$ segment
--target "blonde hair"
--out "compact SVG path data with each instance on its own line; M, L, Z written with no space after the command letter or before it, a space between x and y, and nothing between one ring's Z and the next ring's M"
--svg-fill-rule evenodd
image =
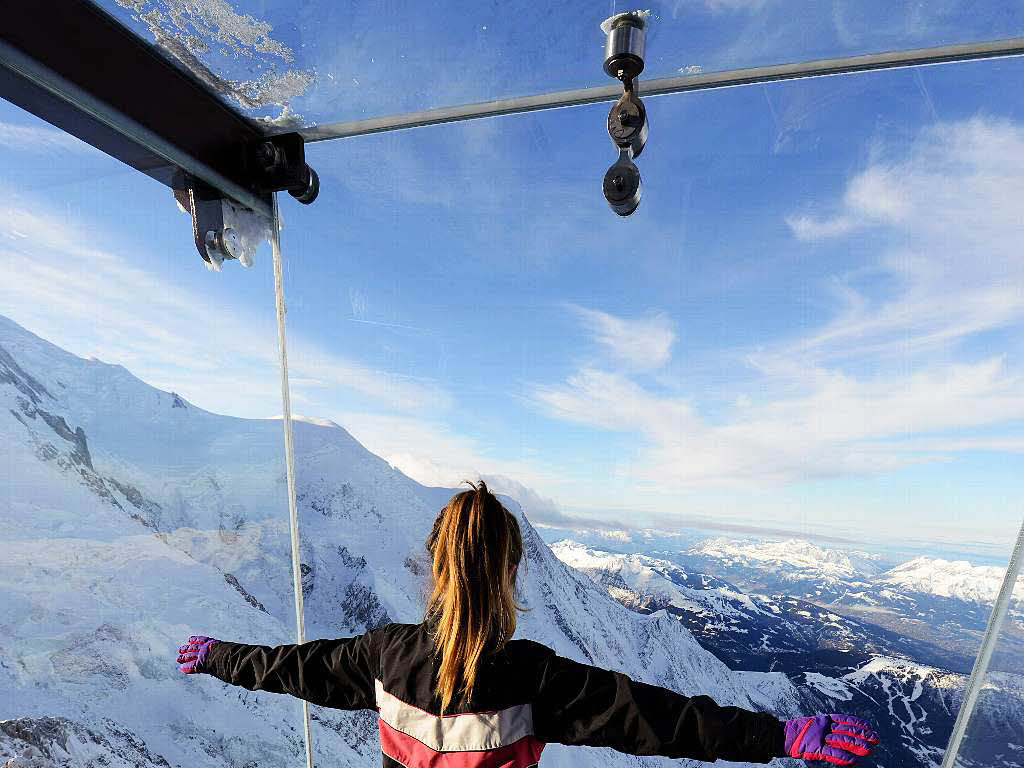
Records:
M433 588L428 600L425 619L432 624L435 651L440 658L437 685L443 713L457 700L462 705L471 698L480 661L486 653L500 650L513 635L516 627L516 611L521 609L515 599L516 569L522 557L522 539L518 521L481 482L453 496L438 516L425 546L432 557Z

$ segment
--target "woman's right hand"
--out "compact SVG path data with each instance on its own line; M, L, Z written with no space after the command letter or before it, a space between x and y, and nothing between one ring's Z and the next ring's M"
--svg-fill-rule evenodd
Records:
M177 660L181 672L185 674L193 674L202 672L202 666L205 661L209 650L218 640L204 636L191 636L186 644L179 647L179 654Z
M823 760L836 765L849 766L854 764L857 758L869 756L879 742L878 735L867 720L855 716L840 714L821 714L814 716L793 718L785 723L785 756L808 760Z

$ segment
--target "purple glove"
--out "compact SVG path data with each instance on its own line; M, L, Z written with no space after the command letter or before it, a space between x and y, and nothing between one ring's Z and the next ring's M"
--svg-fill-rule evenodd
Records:
M842 714L821 714L814 716L791 719L785 723L785 751L787 756L807 760L822 760L838 765L849 766L854 764L857 758L870 755L879 739L869 722L861 718Z
M186 644L179 647L179 654L177 659L181 672L188 674L192 674L201 672L209 650L218 640L203 636L191 636Z

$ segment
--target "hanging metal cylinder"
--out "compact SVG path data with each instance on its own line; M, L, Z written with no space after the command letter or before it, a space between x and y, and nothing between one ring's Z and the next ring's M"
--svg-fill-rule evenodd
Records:
M640 74L644 68L645 38L645 22L643 16L635 12L629 12L610 17L601 25L607 36L605 54L604 71L610 76L628 82Z

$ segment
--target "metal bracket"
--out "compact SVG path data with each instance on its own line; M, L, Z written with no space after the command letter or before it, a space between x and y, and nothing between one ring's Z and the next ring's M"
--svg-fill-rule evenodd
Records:
M265 138L251 145L247 155L247 170L256 189L263 192L286 191L301 203L310 204L317 198L319 191L319 178L315 171L306 163L304 155L304 140L300 134L294 132Z
M241 205L193 177L186 177L181 189L174 189L174 195L181 209L192 217L195 246L209 269L220 271L225 260L237 259L244 267L251 266L254 254L259 245L270 238L272 223L263 214ZM317 198L319 191L319 177L305 161L303 139L299 133L289 133L258 140L246 146L244 169L253 189L262 193L288 192L301 203L310 204Z
M269 240L272 233L272 222L262 214L242 206L197 182L193 182L193 186L174 191L174 196L180 208L192 217L194 244L208 269L220 272L225 260L237 259L244 267L251 267L256 250L260 244Z

